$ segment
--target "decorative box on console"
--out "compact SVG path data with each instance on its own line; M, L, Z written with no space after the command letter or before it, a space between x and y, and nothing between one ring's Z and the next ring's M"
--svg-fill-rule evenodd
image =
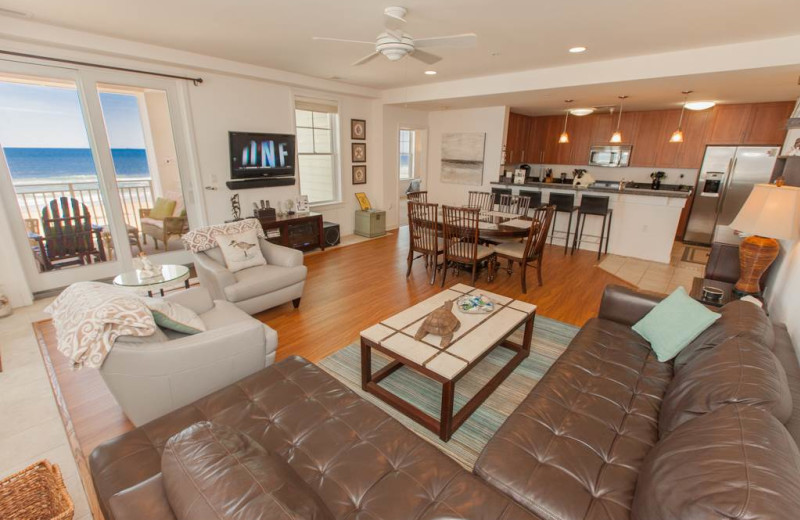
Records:
M381 210L356 210L355 215L355 234L369 238L382 236L386 234L385 223L385 211Z

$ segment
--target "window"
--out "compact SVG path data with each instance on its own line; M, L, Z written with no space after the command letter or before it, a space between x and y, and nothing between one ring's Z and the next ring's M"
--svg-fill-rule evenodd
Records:
M309 204L320 204L338 202L340 198L338 175L338 115L336 106L297 100L296 105L296 124L298 163L301 193L308 196Z
M402 180L408 180L414 178L415 172L415 132L412 130L401 129L399 133L399 178Z

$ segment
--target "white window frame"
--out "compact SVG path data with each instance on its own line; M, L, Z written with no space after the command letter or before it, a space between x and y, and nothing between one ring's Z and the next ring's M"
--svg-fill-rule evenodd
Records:
M296 135L298 128L311 128L313 136L313 116L312 118L312 127L298 126L296 114L298 110L314 112L326 112L331 118L330 124L331 136L331 171L333 191L331 200L309 202L310 207L319 207L342 203L342 196L340 140L340 128L341 124L338 103L327 100L297 97L294 104L295 128ZM302 169L300 165L300 157L306 155L329 155L325 153L302 153L298 142L296 147L297 161L297 172L300 192L302 196ZM314 110L314 107L319 107L319 110Z
M398 134L398 179L402 181L415 179L416 171L416 149L416 132L414 129L406 128L400 128ZM403 132L407 132L410 136L409 141L409 154L404 154L401 145L401 137ZM408 167L409 174L406 178L402 174L402 156L407 155L409 156Z

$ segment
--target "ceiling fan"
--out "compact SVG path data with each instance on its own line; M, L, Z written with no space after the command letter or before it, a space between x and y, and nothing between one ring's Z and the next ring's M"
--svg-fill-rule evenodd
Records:
M401 30L406 21L407 10L403 7L385 7L384 14L384 23L385 31L379 34L374 42L324 37L313 37L314 40L319 40L374 45L374 52L354 62L354 66L362 65L381 55L392 61L397 61L407 56L431 65L443 59L436 55L420 49L438 46L461 47L474 47L477 42L477 35L473 33L416 39Z

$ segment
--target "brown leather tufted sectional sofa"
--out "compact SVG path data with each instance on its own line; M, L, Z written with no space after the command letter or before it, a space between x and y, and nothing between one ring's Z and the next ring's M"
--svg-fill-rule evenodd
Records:
M265 519L251 508L234 516L232 511L251 499L230 502L241 487L242 498L254 493L240 475L268 474L270 483L304 481L303 492L313 494L314 515L269 514L266 518L323 518L371 520L623 520L750 518L791 519L800 517L800 412L800 365L785 328L771 324L762 310L747 302L733 302L721 310L723 316L670 363L658 363L647 343L629 328L652 308L658 299L610 285L606 290L598 317L587 322L565 352L485 447L472 474L314 365L298 357L288 358L239 382L98 447L89 459L97 493L108 520L188 520L185 503L173 511L169 498L186 490L163 484L162 455L171 437L169 453L180 451L185 460L179 465L216 484L201 499L218 506L210 518ZM241 449L251 458L282 467L271 473L205 465L194 447L204 439L186 438L184 430L205 420L224 428L236 443L255 442Z

